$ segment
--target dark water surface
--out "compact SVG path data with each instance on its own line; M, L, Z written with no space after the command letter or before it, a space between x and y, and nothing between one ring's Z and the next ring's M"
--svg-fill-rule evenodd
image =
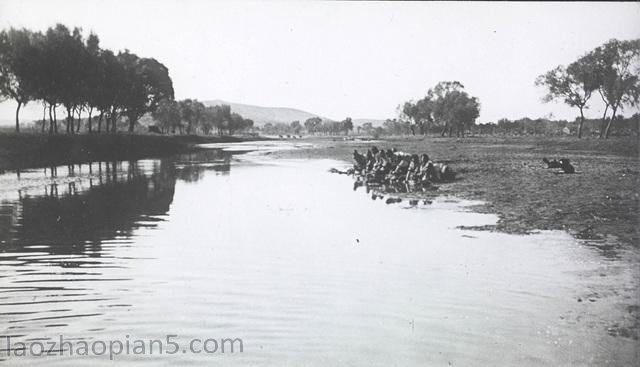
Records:
M439 199L430 204L410 205L407 200L388 205L359 189L354 192L352 178L326 173L329 167L342 165L334 161L271 160L265 151L293 147L285 144L261 143L256 146L242 144L164 159L97 163L0 174L0 332L15 344L65 340L76 341L162 339L172 333L181 350L175 355L115 355L120 364L347 366L351 365L408 366L445 365L635 365L639 344L632 328L637 307L638 257L634 252L605 257L598 248L558 231L525 236L455 229L459 225L478 226L496 223L496 216L469 212L464 206L472 203ZM8 351L6 337L0 340L0 359L9 365L63 365L112 364L108 356L77 357L66 353L45 357L20 357ZM243 353L182 353L191 339L242 338ZM235 154L258 148L254 153Z

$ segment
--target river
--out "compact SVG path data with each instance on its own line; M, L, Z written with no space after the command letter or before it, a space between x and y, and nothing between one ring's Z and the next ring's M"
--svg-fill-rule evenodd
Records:
M124 365L202 365L347 366L630 365L637 363L639 345L633 325L637 311L638 257L634 252L610 252L560 231L543 231L527 236L457 228L495 224L497 216L471 212L468 202L449 198L388 204L353 186L353 178L326 172L331 167L344 167L344 163L328 160L278 160L268 157L271 149L295 149L291 144L226 145L192 154L130 162L107 162L6 172L0 175L0 358L11 366L112 364L110 358ZM99 341L117 346L152 339L163 340L164 354L145 348L144 354L101 352ZM209 351L227 339L241 339L233 351L202 352L202 341L210 338ZM80 340L99 347L87 356L77 356ZM50 356L38 356L38 347L56 344ZM60 340L68 341L74 355L60 350ZM175 354L168 355L167 337L178 346ZM200 354L188 347L197 338Z

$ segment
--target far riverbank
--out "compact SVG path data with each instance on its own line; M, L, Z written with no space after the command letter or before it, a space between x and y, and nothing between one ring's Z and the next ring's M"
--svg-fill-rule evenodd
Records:
M254 140L265 140L264 138L224 136L198 136L194 135L176 136L141 134L105 134L59 135L23 134L9 133L11 134L0 134L0 171L7 170L41 167L55 165L74 164L95 161L128 160L165 156L197 149L196 144L238 142Z

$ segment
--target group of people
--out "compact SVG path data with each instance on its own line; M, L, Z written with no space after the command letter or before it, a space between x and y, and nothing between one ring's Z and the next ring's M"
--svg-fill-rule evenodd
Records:
M455 180L455 173L448 165L440 163L433 163L427 154L420 155L403 153L398 151L394 148L385 150L373 146L364 154L360 153L355 149L353 153L353 157L355 161L354 168L354 172L359 174L370 180L394 183L402 182L420 184L427 184L435 182L447 182Z

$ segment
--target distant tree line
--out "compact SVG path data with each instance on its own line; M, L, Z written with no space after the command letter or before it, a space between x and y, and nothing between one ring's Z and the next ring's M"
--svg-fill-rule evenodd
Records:
M533 135L558 136L577 133L581 121L579 117L575 121L559 120L553 120L546 118L531 119L526 117L515 120L504 118L496 122L478 123L470 125L467 129L467 133L471 135L508 135L512 136L527 135ZM412 122L401 119L387 119L382 125L375 127L370 121L356 128L358 134L369 136L402 135L412 135ZM616 134L620 136L629 136L633 135L640 136L640 113L636 113L628 119L620 115L616 117L617 125ZM583 123L583 130L590 135L600 136L601 119L585 119ZM424 134L441 134L441 127L433 125L424 129Z
M599 119L581 119L579 116L575 121L559 120L552 120L544 118L533 119L529 118L522 118L517 120L501 119L496 122L482 123L474 125L470 131L473 135L491 135L495 134L506 135L543 135L550 136L557 135L578 134L581 125L583 130L582 135L588 134L594 136L600 136L600 132L602 121ZM616 131L617 135L623 136L638 135L640 132L640 114L635 114L627 119L621 115L616 116L617 126Z
M387 120L386 130L401 131L405 121L409 121L408 127L412 134L416 135L416 129L421 134L426 134L431 128L437 127L443 137L447 132L450 137L454 130L457 135L463 135L475 122L480 112L480 105L478 98L470 96L464 89L463 85L457 81L444 81L439 83L434 87L429 89L426 96L416 101L408 101L399 107L401 120Z
M214 131L221 135L226 133L231 135L239 131L250 129L254 127L254 122L250 119L246 119L236 113L232 112L229 105L206 106L202 103L196 100L188 99L177 101L166 99L160 102L156 110L152 112L152 116L157 123L157 127L160 133L198 134L211 135Z
M600 122L599 137L608 138L614 121L621 121L618 117L617 113L625 108L637 106L640 98L640 39L624 41L613 39L594 49L567 66L560 65L537 78L535 84L546 88L548 94L542 99L546 102L554 100L561 100L568 105L579 109L580 115L580 122L577 131L578 138L582 137L585 120L584 111L589 108L589 100L597 93L606 107Z
M155 111L162 100L174 100L173 86L167 67L153 58L142 58L127 50L116 53L110 50L100 48L98 36L92 33L85 37L80 28L69 29L61 23L43 33L24 29L12 29L0 31L0 97L15 100L18 104L15 117L16 131L20 131L19 111L28 102L39 101L43 104L42 133L48 116L48 133L58 133L57 109L61 107L66 113L66 132L70 134L79 132L82 113L88 113L87 129L90 133L93 129L92 117L97 116L97 131L115 132L120 119L126 117L129 131L133 131L135 125L143 114Z
M345 135L354 130L354 125L352 119L348 117L341 121L324 120L319 117L311 117L302 124L298 121L294 121L289 124L283 123L275 123L277 124L268 123L262 126L259 130L265 134L278 135L298 135L304 132L313 135Z

